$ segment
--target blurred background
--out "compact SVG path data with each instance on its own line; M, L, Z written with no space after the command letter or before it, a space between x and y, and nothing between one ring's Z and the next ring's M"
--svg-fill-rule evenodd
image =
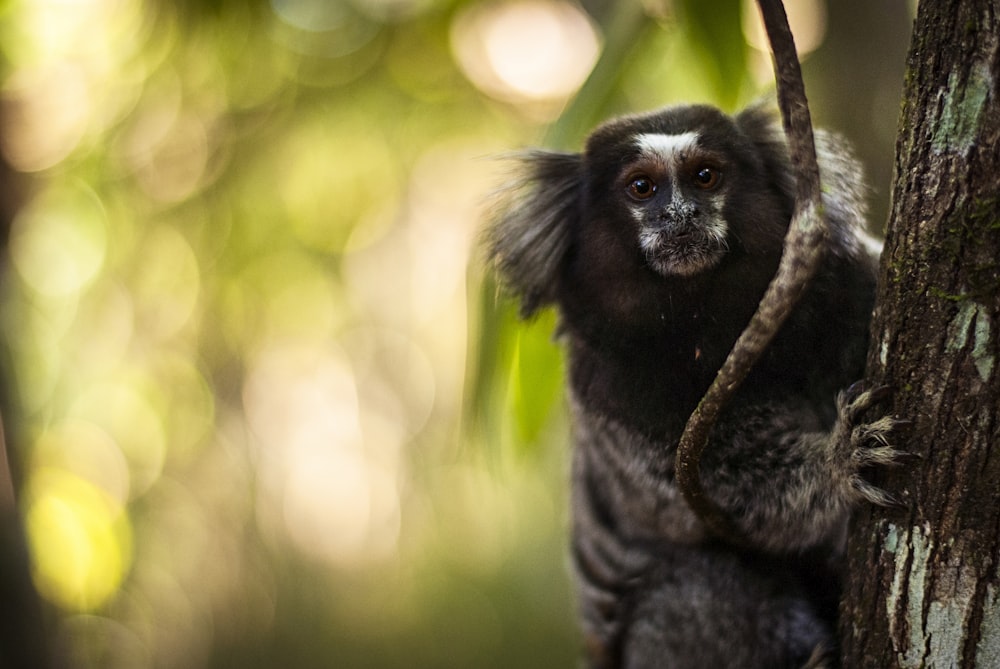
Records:
M476 241L490 192L505 179L501 154L531 145L577 149L590 127L611 115L685 101L710 102L730 111L771 92L770 63L749 1L647 0L0 0L0 224L5 242L0 291L6 465L1 467L0 666L95 668L307 667L572 667L578 655L566 546L567 429L552 314L521 325L483 268ZM873 179L872 230L883 229L903 68L913 9L906 0L788 0L815 121L853 140Z

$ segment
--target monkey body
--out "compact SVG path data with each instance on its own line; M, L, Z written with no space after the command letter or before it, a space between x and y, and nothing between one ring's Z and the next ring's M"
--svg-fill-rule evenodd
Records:
M883 504L885 495L858 477L863 465L891 463L897 454L884 442L892 421L861 425L857 415L874 401L873 393L837 394L863 375L877 259L863 231L863 187L858 166L834 137L816 135L830 241L820 268L804 297L714 426L700 468L704 489L741 531L740 539L711 536L683 499L675 483L674 456L684 425L756 308L777 267L794 203L794 181L781 129L772 113L756 106L731 117L707 106L686 106L614 120L595 130L582 154L535 152L525 157L523 178L511 188L488 232L489 251L505 283L520 297L524 316L554 303L569 359L569 395L573 414L572 545L588 665L596 669L832 666L839 566L849 508L861 499Z

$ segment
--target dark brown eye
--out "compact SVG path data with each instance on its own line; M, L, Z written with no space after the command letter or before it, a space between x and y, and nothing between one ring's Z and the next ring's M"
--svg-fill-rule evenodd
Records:
M637 176L630 181L627 189L630 196L635 199L640 200L644 200L650 198L656 193L657 187L653 180L644 176Z
M699 188L707 190L717 186L721 177L721 173L716 169L709 167L704 167L697 170L694 176L694 182Z

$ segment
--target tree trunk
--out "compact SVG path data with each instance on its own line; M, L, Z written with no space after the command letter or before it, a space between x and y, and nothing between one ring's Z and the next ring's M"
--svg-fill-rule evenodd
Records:
M895 180L868 366L868 383L892 388L891 414L912 422L898 430L894 446L919 456L871 479L901 500L900 509L867 509L858 514L850 536L848 586L842 606L841 629L844 667L1000 667L1000 370L997 363L1000 307L1000 0L928 0L921 2L910 49L896 152Z

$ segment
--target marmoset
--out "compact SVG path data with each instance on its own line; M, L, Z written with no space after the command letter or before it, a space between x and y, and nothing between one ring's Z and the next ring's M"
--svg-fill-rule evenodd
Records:
M712 535L684 502L675 482L674 456L684 425L752 315L777 268L795 202L794 177L780 120L767 106L756 105L731 117L710 106L680 106L612 120L594 130L581 154L535 150L521 156L518 178L506 187L485 234L487 252L501 280L519 300L523 317L554 304L568 358L568 386L573 419L572 492L572 549L587 662L592 669L833 667L837 664L835 634L841 560L849 511L858 502L886 503L889 497L860 476L866 466L892 464L898 456L885 437L895 424L889 417L863 424L859 417L880 395L851 385L863 375L879 245L864 232L865 191L859 166L842 140L820 131L815 135L829 239L822 264L798 305L713 427L699 470L705 490L741 532L740 540Z

